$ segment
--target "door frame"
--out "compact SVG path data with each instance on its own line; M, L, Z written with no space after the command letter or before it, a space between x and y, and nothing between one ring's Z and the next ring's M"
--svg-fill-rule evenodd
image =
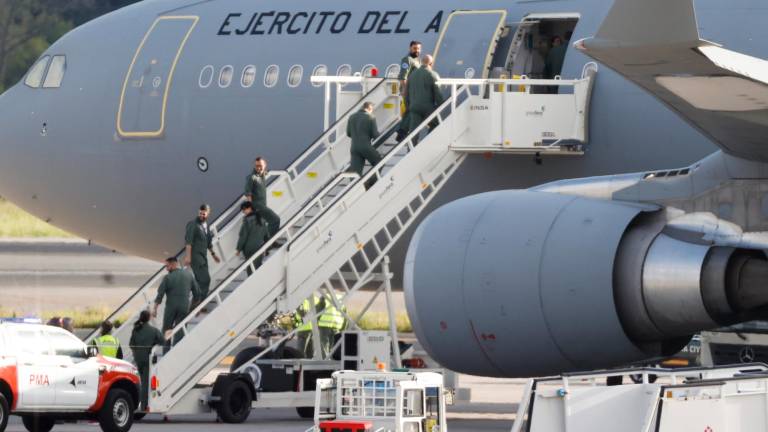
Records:
M490 71L490 66L493 59L493 54L496 48L500 34L504 27L508 13L506 9L490 9L486 10L465 10L455 11L451 13L441 31L432 56L437 60L444 37L447 32L454 17L458 15L470 15L493 14L501 14L501 16L496 31L496 39L490 44L484 61L481 78L487 77Z
M135 52L125 77L121 91L116 122L117 131L120 137L129 138L152 138L161 136L164 132L165 128L165 119L168 97L173 78L178 61L192 32L195 28L199 20L199 16L189 15L180 15L178 16L161 16L155 19L155 20L145 34ZM129 81L136 62L146 42L159 23L168 20L191 20L192 24L187 31L180 43L168 74L163 94L160 119L160 126L158 130L154 131L147 131L127 132L122 129L121 119L124 105L125 96Z

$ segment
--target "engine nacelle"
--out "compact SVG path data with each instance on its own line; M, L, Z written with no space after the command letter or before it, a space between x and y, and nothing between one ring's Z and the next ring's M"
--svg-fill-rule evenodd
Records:
M730 248L715 247L665 231L662 211L657 207L530 191L499 191L473 196L449 204L432 213L417 230L410 244L405 269L406 304L415 332L428 353L446 368L470 374L501 377L525 377L612 367L675 353L699 330L746 318L757 304L768 304L765 294L756 294L756 281L768 275L765 258Z

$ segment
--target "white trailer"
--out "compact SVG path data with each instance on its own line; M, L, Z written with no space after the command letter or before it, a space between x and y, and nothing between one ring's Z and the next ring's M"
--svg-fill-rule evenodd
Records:
M334 373L330 379L318 379L315 406L315 425L307 432L339 432L344 431L365 432L446 432L446 398L449 393L444 387L442 374L434 372L386 371L371 372L355 371L340 371Z
M622 385L605 385L608 378L623 377L638 373L638 369L572 374L556 377L530 380L519 406L512 432L606 432L619 430L623 432L768 432L768 367L765 363L711 368L669 369L641 369L642 379L639 384L625 378ZM651 384L651 376L656 376L657 380Z

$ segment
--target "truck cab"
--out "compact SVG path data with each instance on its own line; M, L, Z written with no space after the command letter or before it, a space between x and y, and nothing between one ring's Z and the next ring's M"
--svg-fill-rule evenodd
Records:
M344 431L367 432L379 431L384 432L446 432L446 394L442 375L436 372L384 371L339 371L332 374L331 378L317 380L315 411L315 432L337 432Z
M136 368L129 363L120 360L103 357L71 333L58 327L35 324L0 322L0 432L5 430L9 414L20 415L26 428L31 432L46 432L52 429L57 419L91 419L98 420L104 431L125 432L131 428L134 410L138 402L139 379Z

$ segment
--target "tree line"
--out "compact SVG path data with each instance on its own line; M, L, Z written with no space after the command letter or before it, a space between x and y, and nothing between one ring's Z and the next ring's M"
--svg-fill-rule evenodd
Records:
M71 29L99 16L140 0L0 0L0 93L13 85L21 79L40 54L59 38Z

